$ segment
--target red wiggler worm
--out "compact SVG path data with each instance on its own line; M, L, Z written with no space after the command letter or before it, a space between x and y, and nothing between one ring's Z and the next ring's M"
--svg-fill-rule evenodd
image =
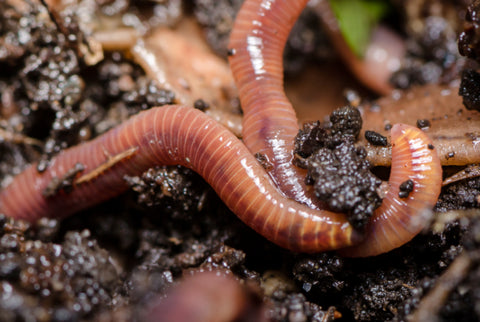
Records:
M242 142L224 127L201 112L192 108L177 106L169 106L150 109L131 118L126 122L90 142L65 150L55 157L46 171L39 174L34 164L17 176L7 188L0 192L0 212L12 217L33 221L42 217L56 217L65 216L115 196L129 188L123 178L127 175L138 175L153 166L179 164L196 171L209 183L229 208L243 221L263 236L282 247L301 252L318 252L342 248L356 244L361 240L361 235L350 226L344 215L322 210L315 210L285 197L276 188L265 171ZM441 180L438 158L434 152L426 147L430 142L424 133L415 128L396 125L392 130L392 153L394 160L402 160L392 166L392 178L396 178L388 194L398 193L399 181L413 180L415 189L408 203L396 204L394 197L386 199L381 207L398 211L403 211L415 217L417 210L431 207L437 198ZM48 197L42 194L53 179L62 177L78 163L82 164L86 173L82 177L103 167L102 172L75 185L70 193L60 192ZM112 156L125 154L125 151L136 151L125 158L105 168L110 159L105 152ZM406 135L398 127L410 129Z
M304 173L293 165L294 138L298 132L298 121L294 110L283 89L283 67L282 54L289 32L308 1L270 0L246 0L237 16L230 38L229 49L229 61L238 89L244 115L243 128L243 140L252 153L262 153L273 165L270 174L279 188L288 197L313 207L319 204L312 197L303 180ZM345 253L351 256L365 256L378 254L395 248L408 241L416 235L426 221L414 219L411 223L407 218L417 218L422 210L433 207L440 192L439 183L442 171L436 153L429 152L431 164L424 163L426 172L420 175L404 165L393 167L389 183L391 188L379 209L375 213L373 222L368 227L369 231L367 239L359 246ZM418 190L413 193L408 202L398 202L398 198L395 194L403 181L398 181L411 176L421 177L426 176L417 185ZM408 133L416 133L425 143L422 148L427 150L427 145L431 143L430 139L416 129L410 129ZM399 233L385 234L381 239L378 234L398 225L404 225ZM395 153L398 160L413 157L407 151ZM392 140L400 134L392 131ZM394 214L403 214L401 220ZM377 238L373 247L370 243ZM411 162L419 162L413 158Z
M392 146L392 162L389 183L389 189L380 206L374 213L367 226L364 240L356 245L340 251L342 255L352 257L361 257L372 256L386 252L399 247L409 241L421 231L429 220L432 209L436 202L440 193L442 178L442 170L440 160L429 137L423 132L417 128L402 124L397 124L391 128ZM400 188L405 181L409 178L412 189L405 198L400 197Z
M300 184L304 190L302 176L291 164L293 140L298 129L295 112L283 93L283 78L266 80L260 62L273 59L272 65L281 69L281 56L261 56L251 78L252 86L246 81L246 87L255 87L256 80L265 83L261 94L267 94L268 99L240 88L240 96L247 95L242 103L258 99L262 102L278 102L271 108L260 108L246 113L246 132L250 150L228 130L198 110L179 106L156 108L140 113L124 123L90 142L63 151L53 159L45 172L39 174L34 164L17 176L7 188L0 192L0 212L12 217L33 221L41 217L56 217L65 216L110 198L126 190L128 186L123 179L125 175L138 175L153 166L178 164L196 171L209 183L229 208L243 221L263 236L282 247L301 252L318 252L348 247L359 243L364 235L351 228L344 215L310 208L284 196L250 152L260 152L266 155L279 171L273 177L287 195L289 185L295 191L289 196L308 204L304 191L296 188ZM392 166L389 191L381 206L374 214L374 220L368 227L368 238L358 247L345 250L348 256L365 256L378 254L399 246L413 237L426 220L415 221L423 211L432 207L438 196L442 180L440 162L434 150L428 148L431 142L423 132L413 127L397 125L392 128ZM264 10L280 10L292 25L304 1L257 1ZM52 181L64 177L77 168L71 192L60 191L47 196L43 195ZM410 179L413 189L404 201L398 198L399 186ZM265 34L259 33L253 44L266 42ZM261 22L268 27L270 20ZM289 13L290 5L296 7ZM258 140L258 150L254 143Z
M115 196L129 188L123 178L127 175L138 175L153 166L178 164L188 167L200 174L213 188L229 208L242 220L266 238L283 247L297 251L314 252L340 248L354 244L360 240L360 236L348 223L344 215L325 211L313 210L281 195L264 170L243 143L224 127L203 113L192 108L177 106L169 106L149 110L136 115L124 123L90 142L63 151L51 161L50 167L44 173L38 173L34 164L17 176L7 188L0 192L0 212L12 217L33 221L39 218L65 216ZM88 180L75 185L70 193L60 193L46 198L42 193L54 177L61 177L78 163L82 164L87 174L97 169L110 160L104 153L114 156L134 149L138 151Z

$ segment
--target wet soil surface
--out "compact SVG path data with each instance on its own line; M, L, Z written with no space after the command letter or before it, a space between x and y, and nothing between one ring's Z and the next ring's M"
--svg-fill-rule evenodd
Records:
M192 171L175 166L153 168L140 176L125 178L132 188L129 192L115 199L65 219L43 219L33 224L0 215L0 321L123 321L161 319L162 310L154 308L173 294L185 277L207 271L219 272L232 278L242 289L242 296L229 297L227 287L218 286L218 294L232 300L226 302L237 320L312 321L383 321L387 320L448 321L480 320L480 180L477 176L444 187L431 226L408 244L387 254L367 259L340 258L335 252L310 255L292 253L271 244L237 219L222 203L211 189ZM39 171L48 166L50 158L63 149L90 139L108 130L143 109L175 102L177 93L169 89L159 88L124 51L108 52L98 64L89 64L79 44L89 43L71 10L62 19L61 28L39 1L0 2L0 90L0 186L5 187L19 171L32 162L38 162ZM225 6L234 13L241 1L211 1L202 0L184 7L206 26L207 38L215 43L214 48L221 54L232 15L221 11L209 12ZM344 152L351 155L351 167L366 171L365 155L347 141L329 138L331 144L321 143L326 159L342 160ZM370 203L360 205L369 209L378 204L377 196L371 196L379 182L368 174L364 191L368 191ZM122 11L121 1L103 1L102 12ZM312 49L304 48L305 55L288 70L298 70L312 54ZM155 10L167 13L176 8L175 1L167 1ZM172 295L171 307L184 311L186 304ZM205 296L184 286L183 291L200 301ZM389 171L378 167L374 172L385 180ZM353 131L358 136L358 118L354 119ZM333 175L315 172L312 177ZM156 7L146 0L142 5ZM355 220L358 210L351 210Z

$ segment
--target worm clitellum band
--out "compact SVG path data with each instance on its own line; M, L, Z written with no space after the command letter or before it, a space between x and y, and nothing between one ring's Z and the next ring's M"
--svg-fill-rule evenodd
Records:
M272 182L270 178L242 142L231 133L201 112L191 108L179 106L168 106L143 112L121 125L90 142L63 151L51 161L50 167L43 173L38 173L34 164L17 176L7 188L0 192L0 213L32 221L45 216L65 216L105 200L126 190L125 175L138 175L154 165L180 164L196 171L212 186L228 207L243 221L262 235L280 246L296 251L317 252L348 247L359 243L363 236L352 228L343 215L323 210L315 210L285 197ZM427 148L431 141L421 130L405 125L397 125L392 128L392 166L389 191L368 229L367 240L357 247L345 250L345 254L351 256L369 256L388 251L408 241L420 230L426 220L417 220L424 210L432 207L438 196L441 184L441 166L435 151ZM247 113L245 127L252 126L251 135L247 135L250 151L264 153L279 171L272 176L284 192L292 185L304 188L300 174L290 163L292 146L297 127L295 114L283 91L283 79L265 79L260 59L250 79L254 88L257 81L265 83L264 93L270 93L267 102L287 102L289 106L269 109L267 114L262 108ZM47 198L42 194L54 177L60 178L77 164L81 163L85 169L69 194L59 192ZM251 3L263 5L269 10L281 10L286 21L293 24L304 4L290 12L288 7L297 1L264 1L246 1L243 10ZM411 179L415 188L406 199L398 199L399 184ZM292 197L310 205L308 197L295 187ZM261 95L253 96L240 88L240 96L250 95L248 99L241 98L242 103L257 99L264 103ZM273 66L281 66L281 56L259 56L273 60ZM266 41L261 32L253 43ZM271 115L279 115L275 120L270 119ZM262 21L267 27L271 20ZM269 19L275 20L276 14Z

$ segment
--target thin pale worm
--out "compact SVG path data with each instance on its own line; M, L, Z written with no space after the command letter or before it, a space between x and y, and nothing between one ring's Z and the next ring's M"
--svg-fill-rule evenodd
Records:
M34 164L17 176L7 188L0 192L0 212L12 217L33 221L42 217L57 217L69 215L117 195L129 188L123 179L125 175L138 175L153 166L178 164L188 167L200 174L213 188L228 207L243 221L259 233L276 244L295 251L318 252L345 247L360 241L360 235L351 228L344 215L309 208L283 196L274 185L264 170L243 143L224 127L198 110L179 106L170 106L148 110L137 115L124 123L92 141L63 151L51 161L50 167L44 173L38 173ZM45 197L41 194L54 177L61 177L78 163L83 165L86 173L97 172L111 157L136 148L136 153L115 164L94 176L90 180L74 186L70 193L60 192L50 197Z
M397 34L385 26L379 25L372 30L370 39L364 54L362 58L358 57L346 40L341 31L338 20L336 18L329 1L318 1L314 9L319 16L325 31L329 37L331 43L335 50L359 81L371 89L379 94L386 95L390 93L393 89L389 81L393 73L400 68L402 58L404 57L406 49L405 41Z

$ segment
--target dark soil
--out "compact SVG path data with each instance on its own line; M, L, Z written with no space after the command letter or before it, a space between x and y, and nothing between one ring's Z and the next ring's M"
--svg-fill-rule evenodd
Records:
M334 253L309 255L292 253L273 245L241 222L222 203L211 189L192 171L174 166L153 168L141 176L125 178L133 188L124 195L63 220L43 219L33 224L0 216L0 321L121 321L142 320L151 303L159 296L166 297L185 275L202 271L223 271L234 277L260 299L267 318L276 321L329 321L342 315L341 321L403 321L410 317L424 317L439 321L480 321L480 261L479 178L464 180L444 188L431 227L401 248L375 258L357 259L342 258ZM0 186L5 187L18 172L32 162L39 161L39 171L47 167L51 157L63 149L90 139L117 125L140 110L175 102L175 93L158 87L146 77L142 69L121 52L109 52L99 64L89 65L78 47L88 37L77 23L73 10L62 17L61 29L41 2L25 1L26 9L20 12L4 0L0 4ZM361 151L353 145L362 121L348 108L333 115L334 125L305 125L303 142L308 142L297 151L304 166L316 162L307 160L341 160L347 155L353 156L342 165L358 170L345 181L349 184L334 194L332 206L340 203L341 210L350 211L355 222L363 222L380 201L374 194L379 182L371 173ZM207 27L207 39L218 42L214 47L224 53L226 36L239 1L224 0L211 7L209 1L195 1L184 5ZM321 52L311 41L314 50L306 46L291 70L296 70ZM138 12L139 7L103 0L101 10ZM345 189L364 196L347 209L338 201ZM456 59L448 41L442 45L434 42L434 57L423 56L423 60L434 59L443 47L449 62ZM313 183L321 176L335 183L335 173L320 173L309 173ZM442 221L442 213L454 209L456 219ZM426 67L419 82L432 79L431 67ZM418 55L430 51L432 47L424 45ZM230 17L220 20L230 25L215 24L217 17ZM154 6L148 1L139 1L142 7ZM401 81L402 88L416 81ZM299 35L311 34L300 27ZM447 28L440 38L450 34ZM454 65L444 64L447 69Z
M316 197L325 203L332 211L345 213L350 223L358 229L363 228L373 214L374 210L380 206L381 199L377 192L381 182L370 170L371 166L366 159L366 152L364 148L354 146L362 126L362 120L358 108L347 106L336 110L330 116L330 123L322 125L318 122L311 124L305 124L297 136L295 144L296 165L308 169L306 180L307 184L313 185Z

